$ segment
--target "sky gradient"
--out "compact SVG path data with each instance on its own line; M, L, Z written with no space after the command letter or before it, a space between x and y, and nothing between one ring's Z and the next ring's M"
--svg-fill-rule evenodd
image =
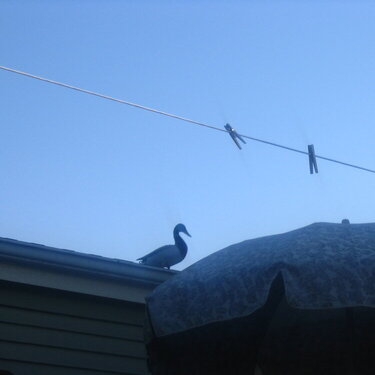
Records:
M374 222L374 200L375 174L365 172L318 160L319 174L310 175L307 156L249 141L240 152L226 134L48 84L0 70L1 129L0 236L132 261L161 245L171 243L174 224L184 223L192 236L187 257L176 269L181 269L225 246L252 238L289 231L315 222L338 222L347 217L353 223ZM374 169L375 109L375 4L371 2L327 1L180 1L4 1L0 1L0 65L6 66L221 127L228 122L241 133L307 151L307 144L314 144L317 154Z

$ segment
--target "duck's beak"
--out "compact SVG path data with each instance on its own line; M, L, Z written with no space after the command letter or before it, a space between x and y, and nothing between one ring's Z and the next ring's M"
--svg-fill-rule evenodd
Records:
M187 230L184 232L187 236L192 237L188 232Z

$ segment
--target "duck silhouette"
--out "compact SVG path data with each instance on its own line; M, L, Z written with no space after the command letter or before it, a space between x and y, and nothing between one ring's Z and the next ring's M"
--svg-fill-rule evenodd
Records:
M142 257L137 259L142 264L158 267L170 269L170 267L182 261L185 257L187 253L188 248L185 242L181 237L179 233L183 233L190 237L191 237L186 228L184 224L177 224L174 229L173 232L175 243L174 245L166 245L159 248Z

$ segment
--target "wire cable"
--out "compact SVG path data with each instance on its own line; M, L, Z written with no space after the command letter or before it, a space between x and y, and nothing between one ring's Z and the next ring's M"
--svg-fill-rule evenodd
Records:
M130 106L138 108L163 115L198 125L213 129L224 132L226 132L226 130L200 122L176 115L155 109L138 104L112 97L102 94L70 85L31 74L6 67L0 66L1 69L18 74L32 78L49 83L67 88L95 96L121 103Z
M180 120L197 125L219 131L224 132L229 134L229 131L209 124L197 121L184 117L145 106L109 96L99 93L74 86L64 83L38 76L25 72L0 65L0 69L49 83L70 89L116 102L141 109ZM309 155L308 152L296 149L268 141L237 133L242 137L254 141L259 142L273 146L302 154ZM333 159L318 155L314 156L320 159L350 167L373 173L375 173L375 170L370 169Z

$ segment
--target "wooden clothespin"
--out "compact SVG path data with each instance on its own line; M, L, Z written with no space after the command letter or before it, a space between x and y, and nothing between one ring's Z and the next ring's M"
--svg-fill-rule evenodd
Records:
M316 173L318 173L318 170L316 158L314 147L314 145L310 144L312 145L308 145L308 152L309 160L310 174Z
M241 146L238 141L237 138L243 142L245 145L246 143L246 141L239 135L237 133L230 125L230 124L227 123L224 127L228 132L231 137L239 149L242 149Z

